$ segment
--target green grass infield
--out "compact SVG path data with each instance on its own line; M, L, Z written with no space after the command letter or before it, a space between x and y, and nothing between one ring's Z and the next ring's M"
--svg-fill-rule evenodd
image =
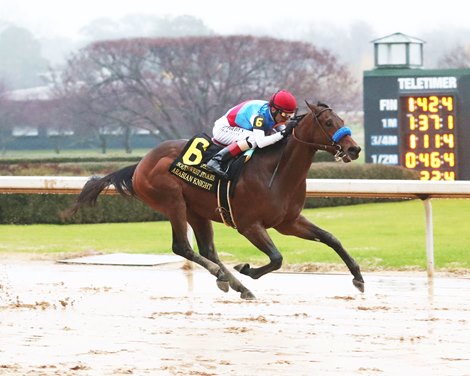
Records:
M334 234L348 251L359 263L364 271L387 270L426 270L426 252L424 207L420 199L396 203L382 203L304 210L303 214L316 225ZM128 253L151 253L160 254L171 253L171 230L168 222L146 222L142 223L131 223L80 225L0 225L0 253L17 253L37 255L48 255L54 258L73 256L78 254L123 252ZM432 201L433 213L435 266L437 270L470 269L470 245L469 226L470 200L436 200ZM281 235L271 228L269 232L284 257L284 264L287 269L294 265L330 265L341 270L343 263L333 250L323 244ZM222 259L227 263L248 262L258 265L267 263L267 257L236 231L221 224L214 224L216 246Z

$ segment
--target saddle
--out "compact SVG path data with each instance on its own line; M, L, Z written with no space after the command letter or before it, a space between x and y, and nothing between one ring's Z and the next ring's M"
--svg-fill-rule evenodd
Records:
M180 154L172 163L169 168L169 172L181 179L186 183L201 189L217 194L218 205L217 209L224 223L231 227L236 228L230 205L230 198L234 196L235 188L245 164L250 158L253 151L247 155L243 154L228 161L226 168L229 180L223 179L206 168L206 162L222 148L222 146L215 144L207 134L201 133L188 141Z

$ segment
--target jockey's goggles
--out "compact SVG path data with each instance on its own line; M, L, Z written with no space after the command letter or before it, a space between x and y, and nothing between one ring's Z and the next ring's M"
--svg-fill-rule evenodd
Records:
M294 112L290 113L292 112L287 113L289 112L280 111L279 113L283 118L290 119L294 114Z

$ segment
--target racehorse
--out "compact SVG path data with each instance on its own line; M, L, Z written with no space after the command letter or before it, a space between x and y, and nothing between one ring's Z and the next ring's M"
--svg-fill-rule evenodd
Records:
M235 194L231 202L232 213L236 220L238 232L269 257L269 263L257 268L244 263L234 267L238 272L256 279L281 267L283 257L270 238L267 229L272 228L283 234L324 243L333 249L345 263L353 276L353 283L360 291L364 292L364 282L359 266L333 235L308 221L301 213L306 195L306 178L316 150L325 150L335 155L337 159L349 162L358 158L361 149L352 137L349 128L344 126L344 122L328 105L320 104L314 105L306 102L309 112L296 116L297 125L288 139L262 149L257 149L253 157L246 165L237 184ZM174 253L202 266L215 276L218 287L225 292L231 288L239 292L242 299L254 299L252 292L243 285L219 259L213 240L214 235L211 221L221 222L215 194L190 185L169 172L169 167L182 151L188 140L172 140L163 142L150 151L138 164L126 167L101 178L94 177L85 184L71 212L75 212L84 204L93 205L102 191L112 185L122 195L136 197L169 219L172 229L172 249ZM193 251L187 236L188 222L193 229L200 254Z

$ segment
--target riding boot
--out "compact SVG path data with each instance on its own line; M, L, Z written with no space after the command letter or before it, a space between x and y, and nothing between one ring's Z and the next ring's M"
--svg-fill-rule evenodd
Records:
M236 142L227 146L222 149L217 153L208 161L206 165L208 170L212 172L225 179L229 179L228 175L222 168L222 163L224 163L236 156L242 151Z

